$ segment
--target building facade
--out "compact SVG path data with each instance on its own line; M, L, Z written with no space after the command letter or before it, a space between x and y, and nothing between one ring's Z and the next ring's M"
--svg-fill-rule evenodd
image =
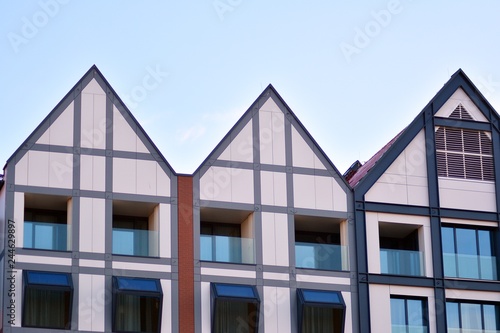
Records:
M2 293L2 332L260 332L346 332L500 332L500 284L498 280L500 249L498 180L500 165L494 158L500 151L499 116L461 70L457 72L408 127L365 164L357 162L342 176L273 87L269 85L192 175L177 174L94 65L7 161L0 183L0 223L3 231L0 282Z

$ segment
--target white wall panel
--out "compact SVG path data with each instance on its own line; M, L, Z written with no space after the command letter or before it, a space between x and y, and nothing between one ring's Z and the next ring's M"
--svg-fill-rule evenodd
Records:
M463 180L447 178L439 178L438 182L439 186L439 195L441 208L452 208L469 210L486 211L495 212L497 208L496 205L495 183L467 180Z
M136 185L137 164L135 159L113 158L113 190L114 192L135 194L137 190Z
M368 266L368 272L371 273L380 274L381 270L380 265L380 254L379 231L379 219L377 213L367 212L365 217L366 221L365 222L366 234L370 236L366 238L367 244Z
M330 210L347 211L347 195L333 178L313 175L293 174L294 188L294 203L295 207L314 209Z
M27 185L28 183L28 177L29 157L29 153L27 153L16 163L15 168L15 183L21 185Z
M159 247L160 257L167 257L167 258L171 257L171 248L172 244L171 239L171 206L168 204L159 204Z
M137 160L136 178L135 176L136 182L137 194L152 195L156 195L157 191L157 178L156 180L157 171L156 173L157 162L155 161Z
M263 287L264 294L263 301L263 308L264 322L265 332L291 332L290 303L290 292L289 288L269 287Z
M251 278L256 278L256 272L254 271L233 270L231 269L222 269L216 268L202 267L201 270L201 274L204 275L223 276L230 277Z
M104 253L105 247L105 200L103 199L81 197L80 202L80 226L79 235L80 251L85 252Z
M264 205L287 206L286 178L286 174L284 173L261 171L261 201Z
M289 258L288 249L289 245L288 240L288 231L287 214L281 214L262 212L262 231L263 261L265 265L288 266Z
M261 164L285 165L285 144L284 115L278 108L278 112L268 111L264 111L262 107L259 116L259 123Z
M73 155L61 153L49 152L49 183L49 187L62 188L67 188L71 189L73 182Z
M245 162L253 162L253 142L252 123L250 120L241 131L234 137L229 145L222 154L219 159L228 159L232 161Z
M161 321L161 333L172 333L172 309L178 306L173 304L172 299L172 290L171 281L162 279L160 281L163 293L163 301Z
M105 285L105 276L98 275L80 274L79 277L79 295L78 308L79 322L79 330L82 330L98 332L104 332L105 314L105 305L111 301L110 294L106 292Z
M24 212L25 200L24 193L20 192L14 192L14 207L13 218L15 222L16 232L16 247L24 247Z
M80 176L81 174L80 185L81 189L87 190L100 191L105 191L105 157L101 156L80 155Z
M314 153L313 151L302 137L292 125L292 150L293 166L298 167L315 168L314 157Z
M210 291L210 282L201 282L201 333L211 333L211 314Z
M353 310L352 305L351 294L352 293L348 292L343 291L345 292L341 292L343 298L346 306L345 322L344 333L353 333L353 330L352 325L353 327L352 314ZM356 310L355 310L353 311L358 311Z
M49 127L36 142L39 144L59 145L64 146L73 146L74 115L74 102L71 102L67 108L55 119L50 119L51 123Z
M370 314L371 330L373 332L391 332L392 329L391 324L390 299L390 293L388 285L380 285L370 284L369 289Z
M238 169L234 168L212 167L200 178L200 197L204 200L211 200L231 202L250 203L254 202L253 170Z
M171 195L170 190L171 185L171 181L169 177L161 167L160 165L157 165L156 173L157 181L157 195L162 196L169 196Z
M49 152L32 151L27 152L28 158L28 185L33 186L39 186L48 187L49 183Z
M86 148L90 148L105 149L106 133L106 95L99 93L86 93L94 90L89 88L89 90L84 89L82 92L81 113L81 122L82 126L81 131L81 147Z

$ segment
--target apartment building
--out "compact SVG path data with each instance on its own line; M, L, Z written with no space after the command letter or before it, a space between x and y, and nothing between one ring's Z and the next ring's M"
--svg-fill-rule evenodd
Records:
M180 175L174 171L97 68L93 66L49 114L6 163L0 187L0 221L3 231L0 282L2 293L2 332L321 332L359 332L355 230L352 191L346 181L272 86L268 86L193 175Z
M360 332L449 332L500 332L500 284L498 278L500 255L499 209L500 205L500 164L497 159L500 154L499 115L463 72L459 69L412 122L365 164L355 163L346 173L346 178L354 190L358 279Z
M463 72L459 69L414 120L365 164L357 162L342 176L271 84L266 88L192 175L177 174L96 67L92 67L58 104L8 160L0 180L0 224L3 231L0 278L2 322L0 332L197 332L308 333L313 332L500 333L500 284L498 278L500 252L499 207L500 166L494 157L500 153L500 117Z

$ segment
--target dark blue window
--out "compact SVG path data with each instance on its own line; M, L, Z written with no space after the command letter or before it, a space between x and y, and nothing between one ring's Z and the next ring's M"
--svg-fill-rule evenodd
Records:
M73 294L73 287L70 273L37 272L39 271L23 271L23 282L24 296L22 320L22 326L27 327L47 328L58 329L71 329L72 298Z
M217 283L211 283L211 290L212 324L212 332L216 333L235 332L241 332L258 333L258 328L260 301L259 295L255 287L256 286Z
M297 289L298 307L298 323L299 333L328 332L344 332L345 310L346 307L340 292L336 291L315 290L303 289Z
M391 321L392 333L406 333L419 332L423 333L428 332L427 302L423 299L413 298L408 298L400 296L391 297L390 303L391 305Z
M160 332L162 301L163 296L160 281L156 279L135 278L123 277L113 277L113 332Z

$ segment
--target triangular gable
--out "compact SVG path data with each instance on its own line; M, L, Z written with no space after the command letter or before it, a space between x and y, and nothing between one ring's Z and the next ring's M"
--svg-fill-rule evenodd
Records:
M453 112L460 103L467 108L468 112L479 121L487 121L491 122L497 126L500 122L500 118L498 114L472 82L460 68L424 108L413 121L397 138L384 153L379 156L376 161L373 161L372 166L368 171L364 170L367 174L355 184L351 183L355 190L355 200L360 200L398 157L410 143L434 116L447 117ZM457 99L451 98L459 96ZM437 114L438 110L442 113ZM482 118L486 120L478 120Z
M438 117L466 120L471 120L476 121L487 122L488 120L484 115L469 97L462 88L458 88L452 95L439 109L434 115Z
M215 163L221 165L232 165L242 162L292 167L300 167L328 171L347 190L348 186L340 173L286 104L273 87L269 85L239 120L202 164L196 172L201 177L208 168ZM290 139L293 147L291 165L286 163L285 153L286 149L285 144L285 122L291 123ZM252 148L253 133L259 132L259 152L255 153ZM252 122L253 117L258 113L259 117L258 122ZM254 154L258 155L257 159ZM258 129L254 128L258 125Z
M35 144L46 145L54 145L71 148L74 144L74 136L80 134L80 145L82 149L109 149L109 145L106 145L107 140L114 140L112 148L117 151L126 151L151 154L169 178L175 174L173 170L125 105L94 64L83 76L7 161L7 165L12 160L19 161ZM116 128L118 134L114 134L114 129L109 127L107 116L109 112L106 108L106 99L110 100L112 105L113 122L123 125L127 124L129 126L120 126ZM86 111L81 113L80 128L74 128L75 120L75 104L78 100L78 108ZM119 135L125 136L134 142L133 146L127 146L128 142L121 141ZM77 99L78 95L82 97Z

